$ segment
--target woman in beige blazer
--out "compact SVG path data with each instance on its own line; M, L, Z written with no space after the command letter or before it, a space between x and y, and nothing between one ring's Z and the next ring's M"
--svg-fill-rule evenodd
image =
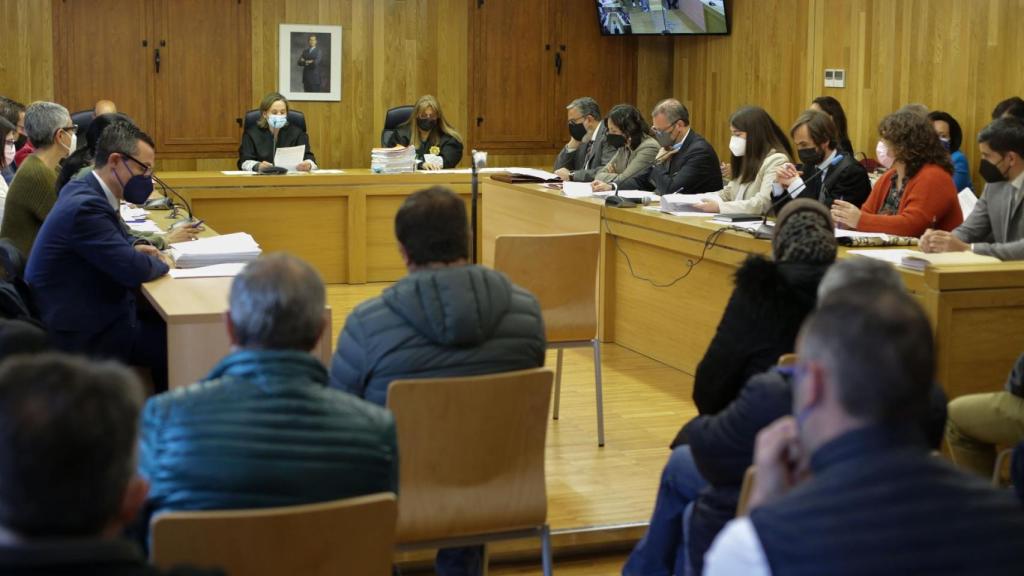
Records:
M710 198L697 205L702 211L710 212L764 214L771 205L772 186L776 178L776 170L791 160L793 153L786 135L765 110L758 107L743 107L734 113L730 119L731 137L729 146L731 154L730 172L733 177L718 194L718 198Z
M659 147L656 140L652 137L650 127L637 108L627 104L620 104L611 109L606 119L606 134L605 145L617 147L617 151L608 164L596 174L592 187L594 191L605 191L614 189L613 183L624 181L646 170L654 163Z

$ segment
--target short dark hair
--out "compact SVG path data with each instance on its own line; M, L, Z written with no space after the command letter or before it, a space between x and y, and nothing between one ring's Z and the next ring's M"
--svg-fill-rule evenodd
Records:
M276 350L294 350L309 351L313 349L320 337L324 327L325 287L318 273L305 261L285 253L274 253L262 257L248 264L232 283L230 294L229 314L236 341L240 346Z
M4 118L16 126L18 122L20 114L26 112L26 106L22 103L4 96L0 96L0 117Z
M95 168L102 168L107 164L110 154L115 153L134 155L138 154L138 142L144 142L155 149L155 145L152 138L131 122L114 122L104 129L96 146L95 161Z
M963 138L962 128L956 119L949 113L942 111L932 111L927 116L932 123L939 121L946 122L949 127L950 153L955 152L961 149Z
M930 324L920 305L904 291L860 285L856 291L845 290L828 295L805 323L800 334L800 360L815 360L825 365L839 392L839 400L846 412L855 417L877 424L901 424L916 418L927 405L929 392L934 379L935 361L934 342Z
M112 362L94 363L85 359L58 354L10 358L0 368L0 525L20 536L28 538L66 538L98 535L118 514L128 484L134 473L139 414L143 399L141 383L132 371Z
M1018 96L1012 96L998 103L992 111L992 119L994 120L1007 115L1021 119L1024 119L1024 99Z
M607 117L606 122L613 122L623 134L628 138L631 149L636 150L642 142L644 137L650 136L651 131L650 127L638 109L634 106L627 104L619 104L612 108Z
M449 189L440 185L413 193L403 203L395 216L395 235L413 264L422 265L433 263L448 263L468 258L470 237L465 204L461 198Z
M1024 159L1024 121L1012 116L998 118L982 129L978 136L978 142L987 144L993 151L1003 154L1013 151Z
M22 354L36 354L46 351L49 347L48 336L42 328L28 321L9 319L0 319L0 361L12 356Z
M790 132L791 137L799 127L806 125L811 139L816 145L820 146L827 142L829 143L829 147L834 150L841 148L841 144L839 140L838 131L833 120L828 114L811 109L803 112L794 123Z

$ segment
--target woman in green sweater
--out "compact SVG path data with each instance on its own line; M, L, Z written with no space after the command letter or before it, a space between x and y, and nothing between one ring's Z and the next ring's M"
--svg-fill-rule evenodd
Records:
M36 150L21 163L8 191L0 231L0 237L8 239L27 257L43 221L49 213L57 198L55 187L60 161L76 149L77 127L72 124L69 112L61 105L50 102L35 102L27 108L25 118L25 129L29 139Z

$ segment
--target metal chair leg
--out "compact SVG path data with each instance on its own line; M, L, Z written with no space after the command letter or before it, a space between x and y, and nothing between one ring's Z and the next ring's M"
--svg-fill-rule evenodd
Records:
M542 526L541 532L542 554L542 570L544 576L552 576L553 571L552 566L552 554L550 536L550 527L546 524Z
M605 446L604 427L603 402L602 372L601 365L601 354L600 341L597 339L592 340L594 361L597 416L598 443L599 447Z
M558 347L557 352L555 379L554 394L553 415L553 419L558 421L559 417L560 401L561 382L563 358L563 349Z

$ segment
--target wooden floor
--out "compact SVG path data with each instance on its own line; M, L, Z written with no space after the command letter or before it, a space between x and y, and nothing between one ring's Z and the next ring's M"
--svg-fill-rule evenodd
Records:
M561 413L559 421L551 421L546 458L550 525L555 532L648 521L652 509L661 470L669 453L668 446L681 425L697 413L691 399L692 377L636 353L612 344L603 345L603 368L605 403L606 447L597 448L592 355L588 349L569 350L565 352ZM378 295L388 284L334 285L328 287L328 301L332 308L335 347L346 316L359 302ZM549 352L547 365L554 368L555 352ZM581 568L578 574L601 574ZM529 571L507 574L533 574Z

